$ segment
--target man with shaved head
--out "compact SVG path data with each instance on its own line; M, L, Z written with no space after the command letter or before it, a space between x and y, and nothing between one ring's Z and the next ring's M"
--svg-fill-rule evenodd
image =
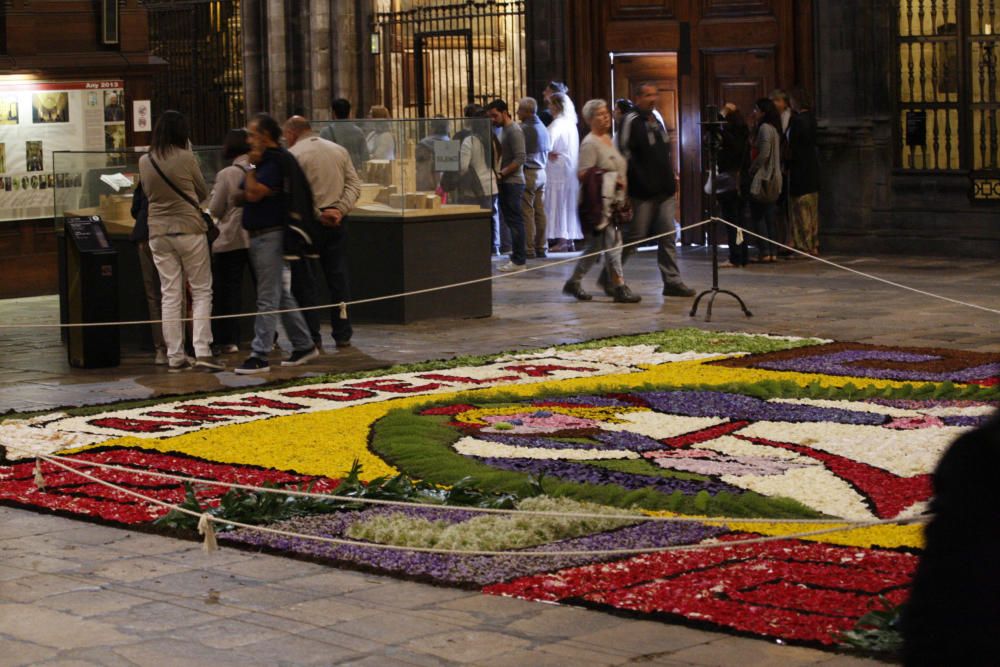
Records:
M311 230L312 243L318 257L319 268L325 277L331 303L336 304L350 300L345 250L346 232L343 221L353 208L360 194L361 181L357 174L349 152L345 148L314 133L308 120L301 116L293 116L286 121L283 131L289 150L295 157L304 172L312 193L315 218L320 224ZM321 305L321 298L315 260L305 257L292 263L292 290L302 307ZM333 307L330 312L333 339L337 348L349 346L353 331L349 319L341 316L341 308ZM312 310L304 313L317 348L321 347L320 311Z

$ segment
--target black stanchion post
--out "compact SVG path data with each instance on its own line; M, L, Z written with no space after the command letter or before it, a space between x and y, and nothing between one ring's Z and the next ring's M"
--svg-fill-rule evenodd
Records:
M720 118L717 107L709 104L706 108L706 119L701 123L703 130L703 140L707 141L709 149L709 208L710 212L709 237L712 253L712 287L700 293L696 298L689 316L695 317L700 303L705 296L709 296L707 303L706 323L711 321L713 305L716 298L719 294L726 294L736 299L745 314L748 318L753 316L742 299L732 291L719 289L718 224L715 218L717 199L716 189L717 185L717 177L718 153L720 148L722 128L725 123Z

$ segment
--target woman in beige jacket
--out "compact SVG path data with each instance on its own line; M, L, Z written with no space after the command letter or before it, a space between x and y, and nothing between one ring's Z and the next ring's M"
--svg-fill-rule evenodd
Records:
M197 205L205 200L209 193L197 160L190 148L188 125L183 115L175 111L165 111L153 128L150 152L139 160L140 181L149 201L148 215L149 243L161 283L163 328L170 370L174 372L198 366L219 371L223 366L213 357L211 348L212 274L206 224ZM184 347L183 297L186 282L190 286L193 312L193 344L196 356L194 361L187 357Z

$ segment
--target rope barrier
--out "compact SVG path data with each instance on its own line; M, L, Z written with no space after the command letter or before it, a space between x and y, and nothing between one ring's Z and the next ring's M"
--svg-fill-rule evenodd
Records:
M484 550L457 550L385 544L305 534L239 522L184 508L111 483L46 457L40 457L55 466L116 491L177 512L199 519L199 529L205 536L205 550L212 550L208 539L214 539L214 534L206 525L214 523L285 537L345 546L445 555L480 556L558 557L619 556L650 554L718 548L727 548L806 538L885 525L901 525L925 522L923 517L869 521L850 527L844 526L784 535L721 542L715 541L693 544L627 549L556 551L506 551ZM616 518L608 515L599 515L603 518ZM629 517L630 522L638 517Z
M514 272L497 274L455 283L388 295L322 305L227 315L213 315L199 320L217 320L255 317L259 315L278 315L296 312L305 312L339 307L343 314L348 306L361 305L443 291L525 274L565 264L575 263L585 258L601 256L615 249L603 249L592 253L575 256L566 259L551 261ZM145 325L170 322L194 322L194 317L124 321L116 322L63 323L0 324L0 330L21 329L53 329ZM710 218L688 226L623 244L622 249L641 245L703 226L712 222Z
M127 473L205 486L216 486L240 490L288 496L382 506L412 508L445 508L484 514L497 514L582 519L622 519L644 522L702 523L706 521L740 523L809 524L824 525L862 525L865 521L853 521L842 519L780 519L760 517L683 517L618 514L606 514L579 512L561 512L454 506L336 495L289 489L256 486L138 469L92 461L86 461L53 454L36 456L52 463L60 461L98 469ZM14 446L7 448L27 453L32 453ZM36 483L41 473L36 464Z
M1000 310L948 297L902 284L888 279L845 266L773 240L763 235L753 232L734 223L719 217L712 217L711 221L720 222L749 235L807 258L862 277L925 296L963 306L991 313L1000 315Z

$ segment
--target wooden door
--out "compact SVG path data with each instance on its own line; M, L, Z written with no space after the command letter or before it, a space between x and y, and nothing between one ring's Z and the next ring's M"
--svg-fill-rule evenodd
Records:
M663 53L659 54L614 56L614 97L619 98L630 98L635 85L645 82L656 84L658 92L657 108L662 116L671 138L672 150L675 161L675 173L679 173L681 151L678 144L680 118L679 113L679 91L676 53Z
M757 99L768 96L776 86L777 71L774 51L770 49L759 49L748 51L732 51L703 54L703 104L713 104L721 108L725 103L734 102L748 120Z

